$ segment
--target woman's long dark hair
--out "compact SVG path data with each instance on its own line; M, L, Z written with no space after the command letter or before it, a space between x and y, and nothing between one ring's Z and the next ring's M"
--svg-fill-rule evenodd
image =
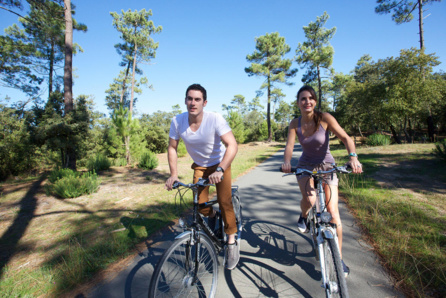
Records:
M317 104L318 98L317 100L317 95L315 91L312 87L308 85L303 85L299 90L297 94L297 102L299 105L299 99L300 93L302 93L304 91L308 91L315 100ZM319 128L322 118L322 113L319 111L315 109L314 110L314 115L313 120L315 124L315 128L313 132L313 133L317 131Z

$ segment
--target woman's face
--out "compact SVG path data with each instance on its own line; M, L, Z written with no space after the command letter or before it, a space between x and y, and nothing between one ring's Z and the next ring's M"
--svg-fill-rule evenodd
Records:
M311 94L309 91L303 91L299 94L298 105L302 113L307 113L311 112L315 109L316 105L316 100Z

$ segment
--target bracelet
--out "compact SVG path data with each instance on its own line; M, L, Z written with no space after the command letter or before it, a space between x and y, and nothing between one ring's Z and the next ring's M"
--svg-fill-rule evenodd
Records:
M349 153L349 156L354 157L358 157L358 155L357 154L353 152L354 153Z

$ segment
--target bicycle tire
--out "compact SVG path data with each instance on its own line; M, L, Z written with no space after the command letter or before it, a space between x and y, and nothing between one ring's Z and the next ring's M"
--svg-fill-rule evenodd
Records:
M349 296L346 282L341 261L341 258L338 246L335 239L325 239L323 246L324 251L325 263L325 273L327 284L325 288L326 292L326 297L339 297L348 298Z
M232 202L235 215L236 219L236 222L237 226L241 225L242 221L242 210L241 201L237 190L233 190L232 195Z
M311 209L308 216L309 226L310 237L311 239L313 252L315 257L316 261L319 261L318 245L317 238L317 233L316 220L315 211L312 209Z
M217 255L214 246L208 236L201 234L199 240L194 244L190 246L190 236L185 237L175 240L173 244L165 251L155 269L151 279L148 297L187 297L191 296L198 297L214 297L217 289L218 273L218 264ZM196 249L198 249L199 261L197 274L199 280L192 286L193 277L195 270L195 262L193 257Z

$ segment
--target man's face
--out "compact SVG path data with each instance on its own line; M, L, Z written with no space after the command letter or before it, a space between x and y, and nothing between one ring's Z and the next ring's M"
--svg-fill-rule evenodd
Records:
M203 95L201 91L195 90L189 90L186 97L185 102L189 114L194 116L198 116L199 115L203 112L203 108L206 106L207 102L203 100Z

